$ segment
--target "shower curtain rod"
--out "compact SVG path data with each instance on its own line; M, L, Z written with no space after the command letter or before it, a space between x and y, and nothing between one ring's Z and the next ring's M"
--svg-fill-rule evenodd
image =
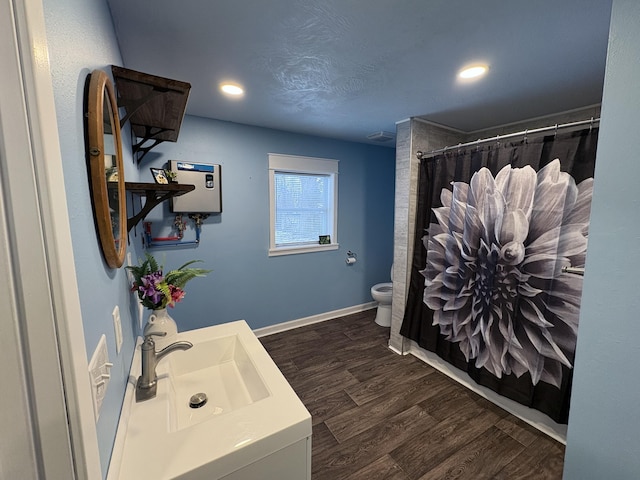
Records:
M584 271L585 271L584 267L577 267L565 266L561 269L562 273L569 273L584 276Z
M578 121L562 124L556 124L552 126L524 130L519 132L503 135L498 135L491 137L454 145L447 146L443 148L437 149L424 153L419 150L416 154L418 160L422 160L451 149L460 148L477 145L481 143L494 142L498 142L503 139L506 139L525 135L524 136L526 140L528 134L536 134L553 130L557 133L558 129L562 129L587 125L593 126L594 124L599 122L601 118L595 118L593 117L589 120Z

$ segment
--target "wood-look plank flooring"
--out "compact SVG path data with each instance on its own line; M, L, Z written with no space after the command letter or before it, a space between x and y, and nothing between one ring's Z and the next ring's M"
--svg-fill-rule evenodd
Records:
M514 480L525 479L561 479L565 447L414 357L397 355L387 348L389 330L374 324L375 309L364 312L264 337L260 340L312 415L312 480L385 480L486 479Z

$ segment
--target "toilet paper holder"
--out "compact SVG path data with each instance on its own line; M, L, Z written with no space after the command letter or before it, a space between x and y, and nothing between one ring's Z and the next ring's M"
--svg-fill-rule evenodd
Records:
M351 265L357 262L357 255L353 252L349 250L346 255L347 255L346 262L347 265Z

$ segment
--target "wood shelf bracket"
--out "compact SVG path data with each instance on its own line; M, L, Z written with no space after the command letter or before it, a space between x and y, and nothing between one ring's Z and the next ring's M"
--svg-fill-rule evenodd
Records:
M182 195L195 189L195 185L174 183L166 184L145 183L125 182L126 191L146 198L145 202L141 210L136 214L127 220L127 232L131 231L151 210L164 201L176 196Z

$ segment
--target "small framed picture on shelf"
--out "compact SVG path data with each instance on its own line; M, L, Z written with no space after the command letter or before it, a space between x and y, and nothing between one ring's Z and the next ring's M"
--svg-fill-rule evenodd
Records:
M330 235L320 235L319 238L319 244L323 245L327 245L331 243Z
M158 168L150 168L152 174L156 183L159 184L168 184L169 182L165 173L164 169Z

